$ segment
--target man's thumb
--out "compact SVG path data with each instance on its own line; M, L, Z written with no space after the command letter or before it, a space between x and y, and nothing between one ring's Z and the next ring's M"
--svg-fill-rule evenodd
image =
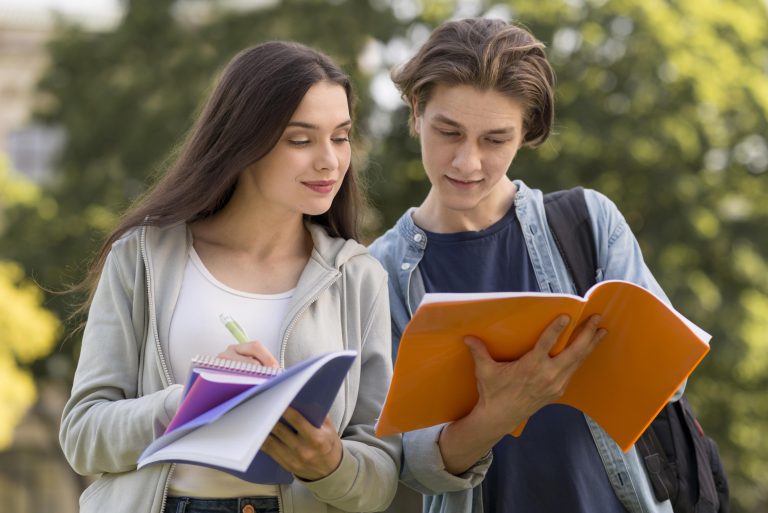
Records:
M482 340L473 336L464 336L464 342L469 349L474 361L476 368L487 364L488 362L493 360L489 354Z

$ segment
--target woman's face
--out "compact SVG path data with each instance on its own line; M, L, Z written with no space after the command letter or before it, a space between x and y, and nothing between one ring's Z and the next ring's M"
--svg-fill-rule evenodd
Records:
M275 213L318 215L328 210L341 185L350 164L351 152L349 137L351 122L346 92L342 86L328 82L317 82L307 91L275 147L264 157L252 165L241 176L238 187L246 187L251 200L258 202L260 208L273 208Z

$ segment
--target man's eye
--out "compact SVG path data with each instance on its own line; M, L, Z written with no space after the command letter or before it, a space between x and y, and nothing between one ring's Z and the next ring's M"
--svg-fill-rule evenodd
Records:
M437 130L442 135L448 137L452 137L457 136L460 134L458 132L454 131Z

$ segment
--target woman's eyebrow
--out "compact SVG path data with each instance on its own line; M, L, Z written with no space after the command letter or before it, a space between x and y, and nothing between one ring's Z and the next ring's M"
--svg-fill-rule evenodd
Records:
M316 130L320 128L318 125L306 122L300 121L290 121L287 126L290 127L297 127ZM349 119L337 125L334 129L344 128L351 125L353 120Z

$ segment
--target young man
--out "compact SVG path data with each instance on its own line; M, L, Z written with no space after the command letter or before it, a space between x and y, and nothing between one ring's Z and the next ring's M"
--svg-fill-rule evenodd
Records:
M394 227L373 243L369 251L388 269L394 352L406 325L425 292L470 292L515 291L574 292L573 284L547 226L541 192L505 175L519 147L540 145L548 137L553 121L553 73L541 43L524 29L499 20L471 19L448 22L437 28L416 55L392 76L412 111L411 130L420 140L424 167L432 187L422 204L407 211ZM552 358L547 354L563 325L558 318L542 335L534 349L516 362L493 362L479 339L466 339L474 358L480 401L467 416L452 423L404 434L403 482L425 494L425 510L432 512L567 512L572 513L671 512L670 502L656 503L635 449L625 454L593 421L570 407L554 404L574 371L603 335L597 315L567 350ZM597 248L599 267L597 278L630 280L665 298L643 261L636 239L612 201L594 191L585 191ZM519 438L504 436L529 416L527 427Z

